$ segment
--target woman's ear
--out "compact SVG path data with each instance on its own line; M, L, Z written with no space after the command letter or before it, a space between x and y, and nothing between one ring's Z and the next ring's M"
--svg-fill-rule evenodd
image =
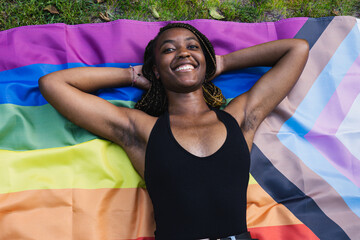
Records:
M157 69L156 65L153 65L153 71L156 78L157 79L159 79L159 73Z

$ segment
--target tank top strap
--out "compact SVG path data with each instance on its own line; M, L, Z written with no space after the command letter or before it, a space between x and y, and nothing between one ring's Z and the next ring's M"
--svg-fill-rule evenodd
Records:
M232 115L227 112L226 111L215 108L212 108L212 109L217 115L219 119L223 122L230 125L230 127L234 128L240 128L241 131L241 129L237 121Z

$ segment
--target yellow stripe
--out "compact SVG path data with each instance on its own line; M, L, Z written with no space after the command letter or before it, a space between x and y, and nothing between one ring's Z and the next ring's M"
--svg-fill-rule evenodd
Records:
M0 150L0 193L18 192L26 190L47 189L81 188L86 189L113 188L128 188L145 187L144 182L134 169L124 150L117 145L104 140L97 139L72 146L20 152L16 151Z
M104 140L97 139L72 146L46 149L19 152L19 151L0 150L0 193L6 193L40 189L62 189L77 188L88 189L111 188L132 188L141 187L145 188L145 184L142 178L137 174L123 149L117 145ZM256 180L250 175L249 184L257 184Z
M249 180L249 185L254 184L259 184L257 182L251 174L250 173Z

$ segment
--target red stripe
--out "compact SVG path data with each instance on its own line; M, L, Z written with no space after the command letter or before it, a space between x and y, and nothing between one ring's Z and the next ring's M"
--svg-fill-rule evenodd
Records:
M154 237L142 237L141 238L131 239L128 240L153 240L156 238Z
M308 227L303 224L296 224L294 225L273 226L265 227L261 227L249 228L252 238L256 238L260 240L280 240L278 239L286 240L284 239L291 240L320 240ZM154 237L142 237L135 239L130 240L154 240Z
M319 240L319 239L306 225L302 224L297 224L293 225L273 226L265 227L261 227L249 228L252 238L255 238L263 240L285 239L294 240Z
M141 238L133 239L128 239L131 240L153 240L156 238L152 237L139 237Z

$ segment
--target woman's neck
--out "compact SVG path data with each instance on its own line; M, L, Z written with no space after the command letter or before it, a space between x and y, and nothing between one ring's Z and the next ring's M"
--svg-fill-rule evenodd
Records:
M170 115L186 115L193 116L198 115L210 110L204 99L203 93L201 87L200 89L193 92L187 93L183 93L169 92L167 93L168 101L168 110Z

